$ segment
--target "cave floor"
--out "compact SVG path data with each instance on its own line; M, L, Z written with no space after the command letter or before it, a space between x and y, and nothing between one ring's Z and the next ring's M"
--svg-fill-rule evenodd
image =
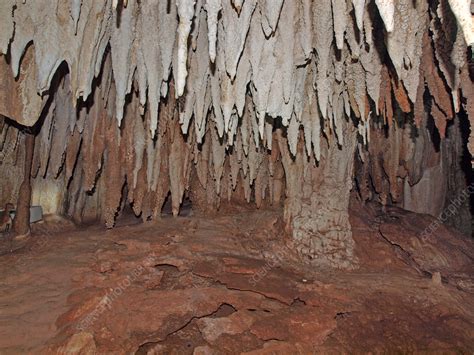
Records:
M471 240L441 226L434 237L423 241L417 236L433 219L397 209L382 214L373 206L361 208L357 206L350 209L359 268L352 271L327 270L301 260L285 245L280 211L242 211L229 215L202 218L196 217L164 218L158 222L130 225L124 222L112 231L98 226L77 228L56 221L35 226L32 236L12 252L0 256L0 353L111 353L168 354L261 353L269 354L409 351L472 352L474 348L474 296L473 249ZM439 243L439 234L448 242Z

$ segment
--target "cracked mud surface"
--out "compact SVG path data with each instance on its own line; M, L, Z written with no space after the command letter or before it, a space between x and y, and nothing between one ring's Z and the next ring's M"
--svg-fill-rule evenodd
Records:
M156 223L123 226L106 231L99 227L50 232L57 229L47 225L40 226L24 246L0 259L2 278L0 286L0 353L125 353L152 354L275 353L419 351L469 352L474 349L473 245L469 240L441 226L429 239L419 239L421 232L433 219L394 208L382 215L375 204L364 207L351 206L351 223L361 268L350 272L320 269L300 262L284 237L280 211L254 211L210 218L164 218Z

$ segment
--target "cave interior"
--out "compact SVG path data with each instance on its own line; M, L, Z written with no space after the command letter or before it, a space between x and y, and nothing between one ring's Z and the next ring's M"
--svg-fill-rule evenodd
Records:
M466 353L474 352L474 177L474 1L460 0L0 0L0 202L0 353L116 354L270 354L425 352Z

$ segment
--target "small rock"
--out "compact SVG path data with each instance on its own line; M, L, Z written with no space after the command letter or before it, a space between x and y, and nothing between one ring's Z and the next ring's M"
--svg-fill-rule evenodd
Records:
M97 353L96 345L92 334L88 332L79 332L81 333L74 334L69 340L66 345L59 349L59 354L79 354L84 355L89 354L93 354Z
M211 355L216 353L212 348L206 345L202 346L199 346L194 349L193 354L194 355Z
M152 274L147 276L147 280L145 282L145 287L148 289L156 289L160 287L161 281L165 272L157 270Z
M105 273L113 270L112 263L108 261L104 261L106 262L101 262L99 266L99 272L101 273Z
M149 349L148 350L146 354L149 355L155 355L162 354L164 353L164 349L163 345L157 344L156 345Z
M223 334L229 334L231 335L240 334L246 331L253 324L254 320L253 316L246 311L238 311L227 317L219 318L205 318L199 319L197 323L203 337L207 342L212 344Z
M440 272L434 272L432 275L432 282L436 285L442 285L442 280Z

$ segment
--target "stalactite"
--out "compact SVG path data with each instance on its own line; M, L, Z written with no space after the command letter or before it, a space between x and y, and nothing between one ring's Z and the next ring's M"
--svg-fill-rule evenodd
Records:
M364 15L365 5L365 0L352 0L355 15L357 27L361 33L363 30Z
M327 0L314 3L313 12L314 33L315 47L318 58L316 78L316 88L318 95L318 104L324 119L328 118L327 107L331 91L327 75L330 63L330 54L332 39L332 37L328 36L328 32L332 32L332 20L331 3Z
M36 92L37 68L35 60L35 51L34 46L30 46L23 55L21 70L16 78L12 74L11 69L7 63L5 57L0 56L0 75L2 79L0 83L0 90L7 95L0 95L0 114L10 118L25 126L32 126L38 120L47 100L47 96L41 97Z
M270 37L272 33L274 33L277 27L280 16L282 9L282 7L284 0L273 0L275 1L268 0L258 1L259 8L262 16L261 19L261 25L265 34L265 36Z
M435 122L441 134L444 138L446 125L446 121L453 118L454 114L452 102L445 84L436 66L430 38L426 33L424 39L423 53L421 61L422 65L421 72L428 87L429 92L433 98L432 113L435 118Z
M187 43L189 32L190 32L192 19L194 15L194 9L195 1L177 0L178 13L180 20L178 28L178 61L176 87L177 85L176 94L177 97L183 95L184 91L185 83L187 75L187 56L188 48Z
M465 107L466 112L468 115L471 129L469 137L468 148L471 155L471 163L473 167L474 165L474 129L471 128L474 127L474 85L470 78L469 71L467 63L463 69L461 74L461 78L462 92L467 101Z
M394 16L395 8L395 1L393 0L375 0L375 2L378 8L381 17L385 25L386 31L390 33L394 30L395 20Z
M105 159L104 173L104 177L107 184L104 198L105 200L104 213L104 217L106 225L109 228L114 227L116 215L117 214L122 196L122 190L125 180L122 168L119 163L120 157L119 158L118 140L119 140L117 127L113 123L109 123L106 128L105 133L106 147L104 161Z
M474 44L474 36L472 20L471 13L471 2L468 0L448 0L451 8L455 16L460 28L462 29L466 43L470 46Z
M0 25L0 53L5 55L8 51L8 48L10 40L14 31L14 22L12 16L4 18ZM13 8L15 4L15 0L7 0L0 3L0 13L3 14L11 13Z
M215 61L216 53L217 31L218 18L218 14L221 9L221 0L208 0L206 5L208 28L209 52L209 56L212 63L216 62Z
M414 3L413 0L400 0L395 2L395 19L396 25L390 34L387 39L387 49L398 76L407 90L409 97L413 103L416 99L416 92L418 85L418 73L422 49L422 38L428 22L428 5L425 1L419 0Z
M332 0L332 10L333 16L334 30L336 41L336 45L339 50L342 50L344 43L344 33L346 29L347 24L346 19L346 0Z

